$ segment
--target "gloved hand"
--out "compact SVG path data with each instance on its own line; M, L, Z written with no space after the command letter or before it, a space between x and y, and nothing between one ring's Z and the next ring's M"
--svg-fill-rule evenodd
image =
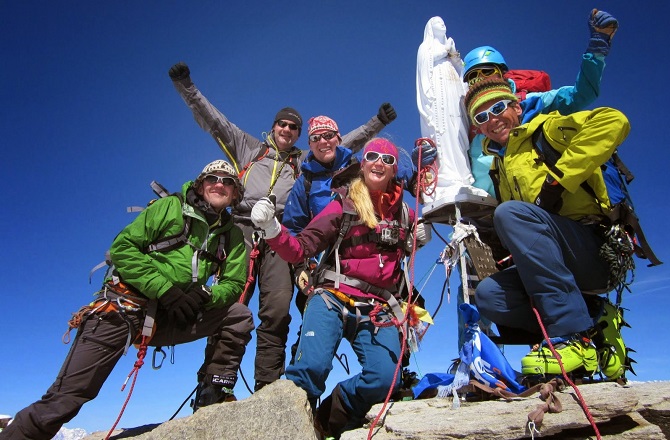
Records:
M416 238L417 248L420 248L427 244L432 238L431 224L425 222L423 219L419 219L416 229Z
M436 147L427 142L422 142L419 146L415 147L412 152L412 161L414 165L417 169L426 167L432 165L435 161L437 157L437 151ZM421 165L419 168L418 163L419 151L421 151Z
M175 323L179 327L184 327L195 322L199 310L201 305L199 300L193 295L186 294L179 287L172 286L158 298L159 304L167 310L170 321Z
M540 191L534 202L538 206L551 213L558 214L563 204L562 195L564 188L551 175L547 174Z
M598 11L597 9L593 9L589 17L588 23L590 34L590 40L586 52L597 53L607 56L611 46L611 41L618 27L618 21L610 14L604 11Z
M188 78L190 75L190 70L188 66L183 62L179 62L171 67L168 72L171 79L174 81L182 80Z
M379 107L378 117L383 124L387 125L391 122L396 119L397 115L395 110L390 103L384 103Z
M251 220L255 226L263 231L265 239L270 239L276 237L281 231L281 226L275 216L275 206L269 197L262 197L253 207L251 213Z
M191 287L187 292L187 295L191 296L197 300L198 304L198 309L201 310L203 309L203 306L210 302L212 297L211 288L206 285L199 285Z
M296 273L295 281L298 288L302 293L307 294L307 290L309 286L309 274L305 268L303 267L300 271Z

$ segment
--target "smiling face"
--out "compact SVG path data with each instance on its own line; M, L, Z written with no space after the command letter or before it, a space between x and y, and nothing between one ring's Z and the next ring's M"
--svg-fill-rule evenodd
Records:
M287 120L280 120L275 122L273 127L274 139L278 149L281 151L288 151L295 143L299 137L299 131L297 126L294 122Z
M385 191L389 183L395 174L394 165L389 165L385 164L380 156L374 161L363 160L361 165L364 181L369 190L374 191Z
M501 145L506 145L511 131L520 125L520 118L522 110L518 103L513 101L508 104L506 109L502 113L495 115L489 111L488 116L488 120L478 126L483 135L495 142ZM475 109L475 114L488 110L501 99L495 99L486 102Z
M340 141L339 137L336 132L329 130L319 130L309 135L309 147L316 160L323 165L330 165L335 160L336 154L336 147L339 145ZM314 141L313 139L318 137L318 140Z
M235 181L226 174L218 172L205 176L197 191L197 192L216 212L220 212L232 204L238 196L237 190L235 185Z

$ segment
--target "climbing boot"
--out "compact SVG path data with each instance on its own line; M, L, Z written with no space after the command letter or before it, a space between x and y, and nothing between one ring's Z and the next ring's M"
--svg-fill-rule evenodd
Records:
M195 398L191 404L194 413L200 408L217 403L231 402L237 400L233 392L233 390L236 380L236 376L229 376L207 375L204 381L200 382L197 389Z
M344 403L339 384L333 390L330 396L323 400L316 412L315 419L315 429L321 434L323 438L331 438L339 439L343 431L357 428L363 424L352 416Z
M602 311L596 325L593 330L593 340L597 348L600 368L601 372L607 379L614 380L622 377L628 368L633 372L631 366L632 361L628 356L628 352L633 350L627 349L621 335L621 328L624 326L630 326L623 320L623 309L604 299L602 306Z
M595 347L589 338L583 335L578 335L568 338L552 338L551 342L564 368L567 373L575 372L590 376L598 370L598 355ZM538 347L534 347L532 351L521 360L522 367L521 372L524 375L561 375L562 371L558 360L553 354L544 340Z

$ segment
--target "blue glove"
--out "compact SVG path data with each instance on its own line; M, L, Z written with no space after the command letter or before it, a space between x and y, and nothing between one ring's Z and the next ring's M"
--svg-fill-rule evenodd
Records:
M604 11L598 11L597 9L593 9L589 17L588 24L590 32L590 39L586 52L607 56L609 52L611 44L611 41L618 27L618 21L610 14Z
M421 145L415 147L412 152L412 162L417 169L426 167L432 165L435 161L437 157L437 149L432 145L424 141ZM418 166L419 151L421 151L421 167Z

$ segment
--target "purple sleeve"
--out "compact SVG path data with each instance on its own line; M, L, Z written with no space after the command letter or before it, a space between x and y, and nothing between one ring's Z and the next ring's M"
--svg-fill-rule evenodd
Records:
M278 236L274 238L266 240L268 244L281 258L290 263L294 264L302 262L305 258L309 258L318 254L335 242L339 231L343 213L341 202L338 200L334 200L327 205L298 235L292 236L286 227L282 226L282 230Z

